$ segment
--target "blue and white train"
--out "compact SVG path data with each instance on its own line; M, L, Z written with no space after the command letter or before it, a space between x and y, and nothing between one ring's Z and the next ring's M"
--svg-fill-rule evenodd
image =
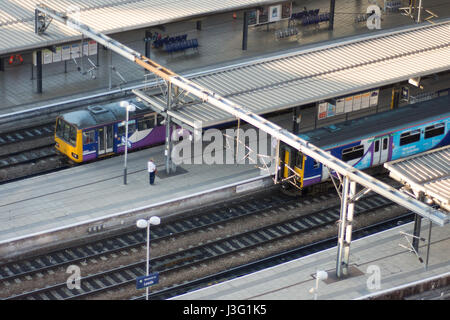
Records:
M308 141L358 169L364 169L380 165L386 162L409 156L435 148L450 144L450 99L448 95L436 99L403 107L393 110L313 130L299 135L303 139ZM329 171L321 164L286 145L282 145L280 152L280 169L279 176L286 178L294 176L289 167L296 171L293 183L298 187L303 188L329 179Z

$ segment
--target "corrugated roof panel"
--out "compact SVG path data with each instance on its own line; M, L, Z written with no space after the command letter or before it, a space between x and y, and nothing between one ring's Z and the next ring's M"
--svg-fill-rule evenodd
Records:
M413 190L417 195L421 192L433 199L447 210L450 210L450 146L444 147L406 158L386 163L384 166L390 171L393 178L401 181Z

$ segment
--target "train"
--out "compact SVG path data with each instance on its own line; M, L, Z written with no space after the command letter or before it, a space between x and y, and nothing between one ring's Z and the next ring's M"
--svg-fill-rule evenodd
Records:
M409 105L396 109L320 128L299 134L298 136L358 169L362 170L381 165L386 162L406 157L432 149L450 144L450 99L447 95L442 97L419 103ZM330 178L330 171L320 163L283 143L280 147L280 158L278 175L285 184L291 186L292 184L300 190L325 181Z
M125 152L125 131L126 109L120 106L120 101L100 105L96 105L90 106L83 110L72 111L61 115L56 118L55 137L55 145L57 152L61 153L71 161L77 163L86 162L112 155ZM148 106L134 98L126 101L135 106L135 111L130 111L128 125L128 150L133 150L158 144L164 142L165 136L165 128L162 124L164 118L156 113Z

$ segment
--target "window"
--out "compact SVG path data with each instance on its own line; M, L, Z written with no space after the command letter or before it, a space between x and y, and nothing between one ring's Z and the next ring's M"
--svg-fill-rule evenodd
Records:
M377 140L375 142L374 148L374 152L378 152L380 148L380 142L381 141Z
M61 138L63 137L63 136L64 121L63 120L58 118L56 128L56 135Z
M161 126L163 124L161 123L165 118L163 116L158 114L157 117L157 126Z
M76 144L76 134L77 134L76 130L74 126L70 126L69 139L69 143L75 146Z
M443 123L439 123L434 125L426 127L425 130L425 139L426 139L444 134L445 130L445 124Z
M313 167L314 169L318 169L320 166L320 162L316 161L318 160L313 160Z
M364 155L364 147L363 145L359 145L351 148L344 149L342 152L342 160L344 161L348 161L360 158Z
M386 150L388 146L388 142L389 138L384 138L383 140L383 144L382 149L385 150Z
M85 131L87 132L83 132L83 143L84 145L94 143L95 141L95 132L93 131Z
M301 170L303 165L303 154L301 153L297 153L296 156L296 161L295 166L299 169Z
M401 146L416 142L420 140L420 129L416 129L418 130L414 130L402 133L400 136L400 146Z
M126 127L125 125L125 121L124 121L118 124L118 137L120 138L123 136L125 136ZM128 134L129 136L134 133L135 130L136 132L136 122L135 120L131 120L129 121L128 122Z
M63 135L63 139L67 142L69 141L70 127L70 125L65 122L64 121Z
M138 120L138 131L140 131L150 129L154 127L155 125L155 117L153 114L152 116L143 118Z

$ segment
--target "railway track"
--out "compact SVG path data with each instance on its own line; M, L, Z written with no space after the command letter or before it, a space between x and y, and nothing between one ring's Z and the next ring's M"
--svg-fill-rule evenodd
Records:
M334 225L339 218L339 203L330 207L310 213L236 234L226 236L177 251L155 257L151 259L152 272L159 271L161 280L167 277L173 272L195 267L208 261L212 261L229 255L242 254L262 246L267 246L289 237L301 235L302 233L329 225ZM145 260L81 278L81 289L69 290L65 282L41 289L35 290L9 297L8 299L80 299L130 284L134 283L136 277L145 275ZM358 202L355 207L355 214L359 215L393 205L390 201L375 194ZM227 219L220 218L227 215L225 207L225 211L217 215L217 222L213 217L210 222L202 227L190 228L194 232L198 232L202 229L219 228L226 223ZM305 205L297 201L289 201L283 196L278 198L277 211L282 209L289 210L298 209ZM172 235L187 232L185 223L179 222L170 224ZM158 235L162 239L161 232L167 234L168 229L163 232L163 228L153 228L152 241L158 245ZM254 204L246 209L261 214L276 205L270 203L266 209L257 209ZM229 219L236 219L233 215L236 210L230 208ZM201 221L207 217L205 216L190 220ZM325 202L323 198L316 198L316 202ZM145 237L141 234L141 246ZM255 199L256 203L261 203L260 199ZM235 208L244 205L240 202ZM28 261L27 266L33 265Z
M8 155L9 156L0 157L0 169L2 169L14 166L31 163L36 163L37 161L45 159L50 157L57 156L57 154L53 144L51 144L43 147L39 147L22 152L13 153Z
M153 292L149 294L149 299L154 300L163 300L211 285L225 281L255 272L292 260L296 259L316 253L336 246L337 241L337 237L331 237L290 250L283 252L255 261L207 276L191 281ZM406 214L378 223L365 227L354 230L352 234L353 241L363 237L389 229L413 221L414 217L414 213L406 213ZM147 296L137 296L131 300L144 300Z
M41 138L49 137L53 136L54 132L54 124L53 122L30 128L25 128L10 132L2 133L0 135L0 148L4 148L12 144L23 143L27 141L34 140Z

